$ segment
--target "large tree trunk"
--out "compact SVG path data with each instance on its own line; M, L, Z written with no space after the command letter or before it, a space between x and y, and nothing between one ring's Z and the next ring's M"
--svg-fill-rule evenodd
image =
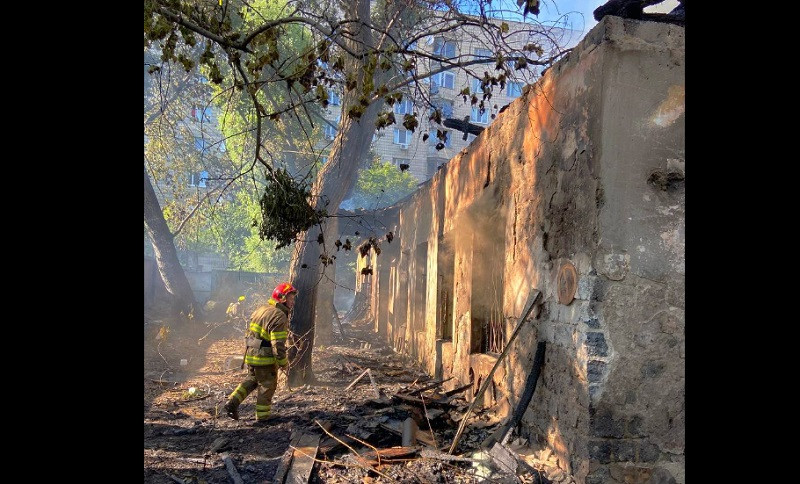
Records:
M172 296L172 310L177 316L181 311L184 315L188 315L194 311L195 305L194 296L184 271L180 264L174 244L174 238L164 219L162 211L145 167L144 172L144 222L152 243L159 273L168 293Z
M303 337L303 347L292 347L289 356L292 362L292 368L289 375L289 385L296 386L314 382L311 362L314 338L314 322L313 317L316 311L318 286L322 276L322 266L319 258L322 246L316 242L319 228L313 228L298 238L299 250L295 252L292 262L291 277L299 292L292 313L290 329L298 337ZM347 118L342 121L341 129L333 148L332 155L320 173L318 180L320 194L316 209L325 208L330 212L335 212L356 180L357 170L361 160L366 158L375 128L374 124L382 101L369 106L359 123ZM337 235L331 231L330 235L325 233L325 246L331 250ZM320 200L329 200L327 206Z
M319 286L317 298L317 308L315 322L315 345L322 344L328 345L332 343L333 339L333 324L334 314L333 297L335 285L336 269L336 263L324 267L324 271ZM330 219L326 222L325 239L325 247L330 254L336 255L333 244L334 238L338 238L338 218L335 217ZM328 231L330 231L332 238L328 238Z
M335 269L334 265L330 265L325 268L325 273L320 281L317 297L318 301L315 322L315 345L323 344L330 345L333 340L333 306L332 301L333 296L334 282L328 278L333 278L333 273Z
M329 159L318 175L313 191L315 209L326 209L328 213L335 213L355 183L358 169L368 155L378 113L384 104L382 99L369 105L359 120L354 120L343 112L340 129L334 142ZM315 382L312 366L312 358L314 335L314 317L316 310L318 286L321 276L320 252L321 246L316 242L319 231L318 227L309 230L298 238L299 247L292 259L291 278L299 291L290 321L290 330L301 342L290 348L289 357L292 362L288 380L290 387ZM351 48L355 51L362 51L373 45L372 34L369 29L353 24L354 33ZM369 19L370 0L357 0L348 14L349 18ZM344 95L343 110L355 103L363 84L363 74L356 89ZM324 235L326 247L331 250L338 234L326 226ZM346 66L354 72L363 71L363 60L349 59Z

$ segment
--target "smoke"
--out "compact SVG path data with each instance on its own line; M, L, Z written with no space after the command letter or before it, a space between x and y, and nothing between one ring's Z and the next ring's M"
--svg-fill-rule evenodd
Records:
M505 250L506 216L508 209L494 193L488 192L477 198L473 204L458 217L453 229L447 234L448 242L445 246L445 251L450 251L450 244L466 249L466 259L455 263L466 263L470 265L462 269L471 274L471 294L470 311L472 319L472 352L500 352L503 342L504 320L503 316L504 274L506 258ZM469 249L471 245L471 257Z

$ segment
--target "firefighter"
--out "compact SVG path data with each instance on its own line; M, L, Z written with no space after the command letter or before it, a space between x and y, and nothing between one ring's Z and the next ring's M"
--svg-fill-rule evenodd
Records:
M269 418L271 410L271 401L277 386L277 375L278 367L285 368L288 364L286 349L286 341L288 333L288 313L294 306L297 289L289 283L282 283L277 286L267 304L260 307L252 314L246 340L247 347L244 362L248 365L249 375L231 394L224 408L228 416L235 420L239 419L238 408L242 401L254 390L258 388L256 404L256 423L263 423Z

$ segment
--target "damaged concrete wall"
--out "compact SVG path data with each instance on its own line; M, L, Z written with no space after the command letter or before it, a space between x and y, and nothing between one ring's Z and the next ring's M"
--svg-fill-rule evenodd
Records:
M522 429L531 440L554 454L559 466L581 483L618 482L684 482L684 211L684 28L672 25L605 17L567 57L552 67L471 144L402 205L398 225L399 254L388 263L376 264L386 283L372 298L385 297L387 336L400 351L415 357L437 376L450 377L449 388L472 381L475 393L516 325L533 290L543 292L542 305L530 316L497 372L482 404L509 413L520 399L538 341L547 340L545 364L533 398L524 415Z

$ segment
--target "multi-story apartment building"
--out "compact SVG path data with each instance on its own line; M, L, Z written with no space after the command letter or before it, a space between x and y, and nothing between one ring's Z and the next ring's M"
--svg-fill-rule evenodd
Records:
M442 119L451 118L467 121L484 128L492 122L499 110L521 95L523 87L538 78L541 66L531 66L517 72L513 67L515 60L509 62L513 74L502 90L499 85L494 87L491 98L485 102L486 110L482 112L470 103L469 95L465 102L460 92L466 88L482 97L481 82L485 71L496 74L494 61L461 69L454 69L436 74L419 82L426 92L415 95L406 93L402 102L393 105L396 123L378 131L373 139L373 151L383 160L406 170L421 182L428 180L440 166L477 138L474 134L468 134L465 140L463 131L448 128L428 120L432 104L441 109ZM477 27L468 27L439 36L427 38L415 48L461 62L484 58L496 59L491 43ZM331 123L324 126L325 141L329 143L334 139L342 111L341 93L331 88L326 118ZM509 44L518 49L531 42L542 42L542 38L529 35L531 25L519 22L495 20L509 24ZM550 28L550 37L561 44L578 42L574 31ZM403 114L418 112L419 127L413 133L402 126ZM436 62L425 66L418 66L421 76L440 67ZM442 141L437 136L437 130L446 131L446 140L442 149L437 150L436 145ZM423 134L428 134L427 140L423 140Z

